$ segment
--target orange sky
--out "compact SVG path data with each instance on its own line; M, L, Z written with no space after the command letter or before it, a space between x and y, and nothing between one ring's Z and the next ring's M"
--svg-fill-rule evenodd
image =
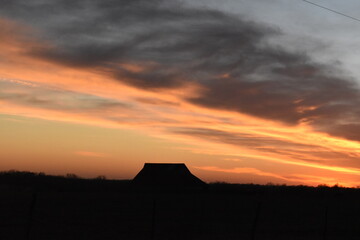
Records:
M222 181L244 183L265 183L317 185L322 184L332 185L337 184L352 187L360 186L360 143L354 137L335 132L320 120L328 115L310 114L325 106L323 102L314 105L307 103L306 96L288 103L295 108L291 113L302 118L295 123L277 110L280 115L247 109L239 110L231 104L218 107L219 103L205 102L200 99L213 89L201 81L193 81L188 74L176 76L175 83L182 82L175 87L151 87L134 85L131 81L144 81L140 77L134 80L132 76L159 69L159 63L151 60L111 62L111 69L120 68L128 74L120 76L120 80L108 71L108 65L83 66L50 59L33 53L35 51L51 51L57 45L41 35L42 29L4 16L0 21L0 112L0 170L18 169L55 174L74 173L87 178L105 174L109 178L125 179L133 177L141 168L144 162L183 162L199 177L207 181ZM249 96L240 101L252 101L261 90L258 84L238 94ZM209 70L206 74L221 81L232 83L231 74L214 73ZM313 69L304 69L305 74L312 74ZM278 100L268 98L263 104Z

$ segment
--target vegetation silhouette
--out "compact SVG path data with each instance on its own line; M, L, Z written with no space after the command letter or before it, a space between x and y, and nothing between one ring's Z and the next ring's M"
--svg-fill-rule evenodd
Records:
M70 173L63 176L57 176L47 175L43 173L37 173L22 171L11 170L7 171L0 172L0 190L13 190L36 191L47 191L52 192L71 191L101 191L99 192L108 191L129 191L129 184L132 180L106 180L106 177L101 175L95 178L89 179L85 179L77 176L77 175Z
M104 176L91 179L85 179L73 174L62 176L51 176L41 173L9 171L0 173L0 240L33 239L130 239L183 239L289 239L356 239L360 234L360 210L359 205L360 189L321 185L317 187L301 186L291 186L271 184L264 185L252 184L231 184L220 182L206 184L207 188L188 191L172 191L160 188L155 191L144 191L134 190L132 180L109 180Z

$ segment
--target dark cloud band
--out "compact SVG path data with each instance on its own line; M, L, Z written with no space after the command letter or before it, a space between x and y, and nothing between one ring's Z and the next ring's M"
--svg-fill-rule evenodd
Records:
M71 1L59 0L49 2L40 0L27 1L23 0L6 0L1 2L0 14L5 17L25 22L39 28L42 34L39 38L49 43L47 47L32 49L28 54L63 64L84 68L93 68L126 84L151 91L165 91L170 88L178 88L189 82L200 85L203 90L196 96L187 96L186 101L206 107L240 112L293 125L306 122L321 130L339 136L360 140L360 134L356 134L350 130L360 118L360 112L355 110L360 103L358 86L335 66L315 63L306 53L296 53L267 44L268 37L282 33L279 30L216 10L191 8L180 2L174 1L116 0L75 0ZM130 71L121 64L133 64L143 66L137 71Z

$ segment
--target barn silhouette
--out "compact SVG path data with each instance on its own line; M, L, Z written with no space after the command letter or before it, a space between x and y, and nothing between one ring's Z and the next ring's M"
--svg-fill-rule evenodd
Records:
M206 183L201 180L192 174L189 170L184 163L145 163L142 169L135 177L132 181L132 184L135 189L160 190L200 190L206 188Z

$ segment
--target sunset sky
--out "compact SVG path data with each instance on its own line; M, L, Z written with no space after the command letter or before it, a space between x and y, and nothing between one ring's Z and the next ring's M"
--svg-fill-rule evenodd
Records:
M73 173L83 177L94 177L104 174L107 178L132 179L146 162L184 162L195 175L208 182L221 181L240 183L270 183L296 185L338 184L350 187L360 187L360 22L299 0L112 0L0 0L0 172L12 169L59 175ZM360 1L313 0L313 2L359 19Z

